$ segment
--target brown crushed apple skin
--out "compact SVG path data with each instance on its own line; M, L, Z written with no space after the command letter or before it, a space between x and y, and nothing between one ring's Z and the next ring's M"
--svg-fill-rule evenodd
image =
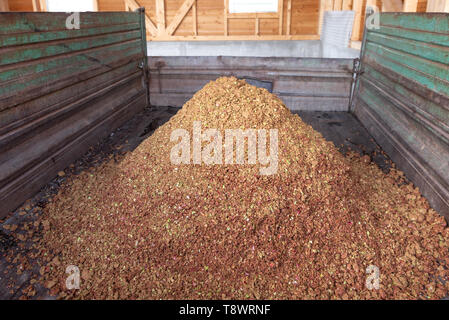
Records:
M40 221L43 238L35 243L42 265L40 282L48 286L53 294L66 299L440 299L448 293L449 281L443 284L437 279L448 279L449 233L444 219L435 212L414 186L406 182L403 173L393 168L387 175L368 159L352 153L345 157L336 148L297 116L290 113L281 100L264 89L256 88L232 77L219 79L206 85L168 122L118 163L113 161L71 178L45 209ZM192 121L202 121L202 128L233 129L279 129L279 166L277 175L260 176L258 165L172 165L169 160L171 147L170 134L174 129L183 128L192 133ZM79 266L81 274L80 289L71 291L65 288L65 268L69 265ZM366 289L366 268L372 264L380 269L380 290Z

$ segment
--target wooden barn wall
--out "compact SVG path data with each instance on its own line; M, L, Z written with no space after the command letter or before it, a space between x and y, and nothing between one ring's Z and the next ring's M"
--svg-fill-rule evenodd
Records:
M32 0L9 0L9 7L10 11L16 11L29 12L33 12L33 7Z
M381 29L368 31L362 54L362 74L358 81L356 92L355 114L369 130L376 140L428 199L434 208L449 219L449 34L449 14L437 14L382 13L380 17Z
M273 93L280 97L291 110L330 111L348 111L353 61L349 59L288 58L225 57L152 57L148 60L150 71L150 92L151 106L173 106L180 107L208 82L223 76L233 76L258 81L272 88Z
M147 105L147 83L142 68L146 63L146 44L143 37L143 14L122 12L118 13L82 13L83 28L71 30L63 28L68 15L63 13L0 13L0 209L0 218L35 193L61 170L78 158L92 145Z
M96 0L99 11L122 11L145 6L149 20L155 27L154 32L151 32L151 26L147 25L147 37L149 41L205 40L230 40L234 39L251 40L286 40L319 39L323 12L331 10L352 10L356 12L352 38L353 41L361 41L364 29L366 5L375 5L382 11L395 11L424 12L437 9L443 11L440 3L449 0L282 0L282 6L279 14L282 18L274 18L260 17L256 28L255 14L245 18L233 18L229 15L225 20L225 10L226 0L195 0L174 32L169 36L164 35L157 30L158 20L156 13L157 3L163 8L164 28L168 27L175 17L178 11L186 0ZM11 11L33 11L33 1L38 2L46 0L9 0Z

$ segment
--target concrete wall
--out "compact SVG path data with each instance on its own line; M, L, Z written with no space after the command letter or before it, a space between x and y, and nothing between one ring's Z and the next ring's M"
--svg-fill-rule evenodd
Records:
M340 58L351 59L359 57L359 50L348 48L343 48L331 45L324 45L320 40L305 40L301 41L287 40L278 40L276 41L178 41L162 42L160 41L148 42L148 55L161 57L166 56L228 56L251 57L285 57L308 58L317 58L321 57L328 58Z

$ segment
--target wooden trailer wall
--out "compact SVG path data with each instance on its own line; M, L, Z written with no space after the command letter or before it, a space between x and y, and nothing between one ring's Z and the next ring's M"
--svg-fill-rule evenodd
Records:
M234 76L247 79L261 81L272 89L273 93L279 96L291 110L338 111L348 111L350 91L352 78L353 60L349 59L292 58L278 57L267 58L249 57L178 57L149 57L150 79L150 94L151 104L155 106L173 106L180 107L208 82L216 79L221 76Z
M0 208L0 218L36 192L60 171L78 158L93 144L147 105L147 84L144 72L146 65L146 47L144 18L140 12L132 13L81 13L80 29L66 30L67 13L0 13Z
M449 14L403 14L384 13L380 14L380 29L367 30L366 41L362 49L362 74L359 79L354 112L392 159L420 189L436 210L449 219Z

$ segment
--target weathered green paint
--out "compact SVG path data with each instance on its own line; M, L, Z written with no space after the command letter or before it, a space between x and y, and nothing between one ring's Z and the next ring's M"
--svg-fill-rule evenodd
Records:
M140 25L135 23L130 23L132 24L120 25L104 26L89 28L69 30L51 31L44 33L38 33L34 32L15 35L6 35L0 36L0 46L8 46L28 44L57 40L90 36L105 34L109 34L115 32L119 32L135 30L140 30Z
M4 52L0 51L0 66L10 64L42 58L88 49L136 39L140 39L140 30L136 31L127 31L123 33L102 35L91 38L82 38L68 42L63 40L59 43L55 44L48 44L44 46L34 45L31 47L27 47L9 50Z
M11 96L20 93L20 92L29 88L36 87L43 83L50 84L63 78L76 76L77 74L82 73L99 65L96 62L89 60L92 56L88 57L84 56L77 56L66 60L68 60L66 65L61 68L53 68L51 72L46 72L42 75L37 77L21 79L10 84L0 87L0 95ZM130 57L136 56L141 52L140 48L133 47L129 49L127 53ZM112 56L101 60L102 64L105 65L115 60ZM138 67L138 62L134 62L131 66L135 71ZM76 63L75 60L79 60Z
M367 44L367 49L368 53L365 57L365 64L373 61L396 73L400 74L414 82L424 86L433 91L445 94L449 94L449 88L447 84L449 75L447 70L443 69L443 65L434 64L430 63L426 63L406 53L402 53L394 52L389 49L368 43Z
M421 190L435 208L442 214L449 218L449 14L380 13L380 29L366 29L362 46L361 73L357 80L354 112L365 125L398 165Z
M422 32L447 34L449 27L448 15L444 13L430 13L422 14L400 13L383 13L380 17L380 23L382 27L386 26L395 27L406 29L409 29L409 31L415 31L415 35Z
M141 12L80 13L80 29L68 30L65 21L71 14L59 13L12 13L0 13L0 151L0 218L33 194L65 167L80 156L92 145L147 105L146 69L141 67L147 60L144 48L145 25L141 24L142 18Z
M390 89L390 93L400 95L403 97L407 97L414 105L419 106L423 106L423 108L415 108L415 112L422 114L424 117L427 113L435 117L435 121L440 121L442 125L443 130L449 133L449 114L446 108L440 104L434 102L421 96L414 91L414 85L410 81L410 85L408 88L400 84L396 81L394 81L379 72L374 68L369 65L365 64L364 68L365 68L366 75L378 82L383 84Z
M17 34L31 32L41 33L43 32L63 30L67 31L67 37L69 37L72 31L65 28L66 20L71 14L65 13L40 13L39 15L35 13L0 13L0 35ZM133 23L138 25L140 18L138 14L129 12L114 12L102 13L100 17L97 13L86 12L80 14L81 29L85 29L95 27L101 27L113 25L121 25Z
M395 27L382 26L381 33L382 34L396 37L396 40L399 40L400 38L414 40L424 42L427 44L434 44L444 46L448 46L449 42L449 34L445 33L439 33L417 32L412 30ZM379 30L371 30L369 33L370 35L377 34Z
M399 38L400 37L374 33L369 33L367 39L370 43L374 43L394 50L407 52L412 55L426 59L430 61L439 62L444 64L448 64L449 54L449 47L436 46L425 42ZM446 65L441 67L447 67Z
M118 55L124 55L124 51L133 50L132 52L128 52L129 55L139 49L140 41L137 39L131 42L114 44L113 46L96 48L82 54L69 56L65 58L53 59L43 62L18 66L13 69L9 69L0 73L0 81L6 81L25 77L26 76L38 73L43 73L50 70L69 66L73 64L96 63L94 59L106 59L101 62L106 63L108 59L114 59Z

